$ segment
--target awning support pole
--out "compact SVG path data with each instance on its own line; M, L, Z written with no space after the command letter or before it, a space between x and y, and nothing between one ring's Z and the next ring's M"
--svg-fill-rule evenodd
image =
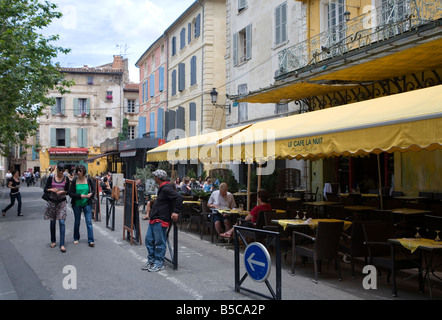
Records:
M382 189L381 176L380 159L379 154L377 154L377 158L378 172L379 188L380 206L381 210L383 210L383 198Z

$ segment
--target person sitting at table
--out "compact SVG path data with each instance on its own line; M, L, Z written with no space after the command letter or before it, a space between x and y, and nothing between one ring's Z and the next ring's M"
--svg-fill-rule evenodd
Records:
M206 192L211 192L213 189L213 185L210 178L209 179L208 177L203 185L203 190Z
M213 191L208 201L207 207L214 209L232 209L236 207L236 204L233 196L228 190L228 184L224 182L219 185L219 190ZM225 227L225 230L229 230L232 227L227 214L222 215L218 213L214 215L214 219L215 229L219 235L222 233L222 228L221 223L223 223Z
M110 187L108 180L109 179L105 176L102 181L100 185L101 188L103 193L106 195L111 195L112 191L112 189Z
M190 181L188 177L185 177L183 183L181 186L179 190L182 195L191 195L191 192Z
M250 213L246 216L244 220L245 220L241 225L245 227L253 227L257 221L258 215L260 211L269 211L273 210L269 202L269 195L268 191L263 189L264 190L259 191L257 197L257 199L258 205L254 207ZM233 235L234 230L233 226L231 229L224 233L220 234L220 236L224 238L231 239Z

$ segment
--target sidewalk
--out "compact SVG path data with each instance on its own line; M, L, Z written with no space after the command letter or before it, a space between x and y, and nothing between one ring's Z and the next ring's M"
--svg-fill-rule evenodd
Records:
M88 248L84 221L80 225L81 237L80 244L75 246L72 242L73 216L68 216L66 223L66 239L67 253L63 254L58 249L49 249L49 222L43 219L44 202L41 198L41 188L33 187L25 187L21 190L23 199L24 217L17 217L13 208L8 213L6 218L0 217L0 299L125 299L194 300L263 300L263 298L244 291L239 293L234 291L234 246L211 244L209 235L205 235L201 241L194 224L192 230L187 232L185 222L178 236L178 270L173 270L171 264L166 262L165 269L155 274L140 269L145 262L147 251L143 241L149 223L140 218L142 245L132 245L123 239L123 205L116 206L115 232L106 227L105 200L101 205L101 221L94 222L95 248ZM386 281L386 272L377 282L377 289L365 290L362 284L365 275L361 273L362 265L356 265L357 275L353 280L351 276L350 265L341 261L342 281L339 281L333 263L327 270L327 265L323 263L323 271L319 276L319 284L312 283L314 276L312 263L302 267L298 260L296 267L296 275L290 275L290 256L282 258L282 300L429 300L428 285L424 294L419 294L417 279L412 279L399 283L404 274L398 275L398 298L391 297L391 287ZM61 271L66 264L75 266L80 278L77 290L65 290L61 285L65 276ZM244 281L244 286L253 290L268 294L268 290L264 283L256 283L249 278ZM0 187L0 205L2 209L9 202L8 189ZM442 299L440 282L432 281L437 287L432 288L433 299ZM269 280L275 291L275 268L273 264ZM246 273L241 248L241 277ZM29 277L25 283L21 282L20 277L24 272ZM270 252L274 265L274 254Z

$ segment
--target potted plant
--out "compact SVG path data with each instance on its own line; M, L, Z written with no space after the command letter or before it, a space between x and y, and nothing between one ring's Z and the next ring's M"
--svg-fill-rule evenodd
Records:
M109 127L107 128L112 127L112 121L110 120L106 120L106 127Z
M196 197L202 201L208 201L209 197L210 199L211 192L207 192L202 189L196 188L192 188L192 194Z
M112 100L113 98L113 96L111 95L107 95L106 98L108 100Z

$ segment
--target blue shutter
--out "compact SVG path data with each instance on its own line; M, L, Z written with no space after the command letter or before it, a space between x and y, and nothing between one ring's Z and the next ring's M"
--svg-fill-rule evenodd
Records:
M176 53L176 37L174 37L176 36L172 37L172 55L173 57Z
M195 102L191 102L189 105L189 118L190 122L189 129L189 136L196 136L197 132L196 113L196 104Z
M178 89L181 93L185 88L185 65L184 63L180 63L178 67Z
M192 24L190 23L188 23L188 43L192 42L191 41L192 28Z
M150 77L150 97L154 97L155 93L155 77L153 73Z
M151 138L155 137L155 112L151 112L150 115L150 136Z
M159 70L159 90L160 92L164 91L164 67L160 67Z
M171 90L172 90L171 94L172 96L176 95L176 86L177 76L177 72L178 71L174 70L172 72L172 86Z
M163 108L158 108L157 111L157 137L161 139L163 138L163 128L164 116L164 112Z
M250 23L246 28L246 59L251 59L252 55L252 26Z
M138 121L138 125L139 131L138 137L141 138L143 137L144 133L146 133L146 117L142 116L140 116Z
M180 50L184 48L185 44L185 28L182 28L180 34Z
M71 128L66 128L65 131L65 146L67 147L71 147L70 129ZM86 145L85 147L87 147Z
M144 81L142 84L142 102L146 101L145 100L144 91Z
M195 21L195 38L200 36L201 22L201 14L198 14Z
M196 56L193 56L191 59L191 71L190 78L191 76L190 82L191 87L192 85L196 84L196 78L197 80L196 71Z

